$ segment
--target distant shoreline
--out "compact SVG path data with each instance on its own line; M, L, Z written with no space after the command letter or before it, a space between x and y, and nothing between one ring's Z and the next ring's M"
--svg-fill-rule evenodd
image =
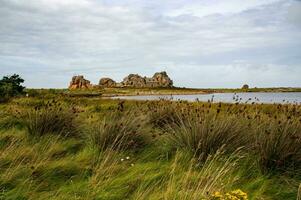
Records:
M128 96L134 96L157 95L191 95L202 94L223 93L234 93L257 92L271 93L275 92L277 93L294 92L301 92L301 88L288 88L283 87L275 88L261 88L239 89L228 89L224 88L216 89L202 88L204 89L190 88L179 88L176 87L172 88L112 88L90 89L76 89L72 90L66 89L27 89L24 91L30 95L28 96L59 95L74 97L105 97Z

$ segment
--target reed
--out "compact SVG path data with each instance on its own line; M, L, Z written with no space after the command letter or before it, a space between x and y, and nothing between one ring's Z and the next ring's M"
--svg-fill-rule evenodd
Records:
M120 150L124 150L129 149L134 150L145 146L149 141L149 135L148 131L147 121L145 117L139 113L133 111L129 112L124 112L116 111L108 114L101 120L97 122L90 126L86 131L86 136L88 144L102 151L107 149Z
M166 129L166 134L164 138L167 145L174 149L183 149L187 150L191 152L202 161L206 160L209 155L215 154L218 150L222 148L228 153L234 152L237 148L246 146L248 140L247 135L247 131L245 125L238 119L234 116L218 116L214 114L196 115L192 115L184 116L179 114L177 117L177 123L173 123L169 125Z
M79 129L78 125L76 121L76 115L77 111L73 108L66 108L62 106L57 102L53 101L54 102L49 102L44 106L38 107L37 105L35 108L25 112L24 116L25 126L28 132L29 136L33 137L37 137L42 136L47 134L51 134L58 135L66 137L75 137L79 135Z

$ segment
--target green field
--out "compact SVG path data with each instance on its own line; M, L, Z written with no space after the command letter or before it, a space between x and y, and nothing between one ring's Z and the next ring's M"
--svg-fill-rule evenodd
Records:
M191 103L180 101L176 102L162 101L123 101L84 97L88 92L75 92L71 95L67 90L50 90L31 91L27 90L31 97L12 98L9 102L0 104L0 199L117 199L155 199L171 200L176 199L198 200L203 199L277 199L282 200L297 199L298 189L300 199L301 165L301 105L262 105ZM96 91L91 96L99 96ZM117 92L112 90L112 94Z

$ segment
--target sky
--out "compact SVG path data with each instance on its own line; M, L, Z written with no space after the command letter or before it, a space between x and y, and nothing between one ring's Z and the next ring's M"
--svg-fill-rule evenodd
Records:
M159 71L166 71L173 80L175 86L201 88L238 88L247 83L251 87L301 87L301 1L293 0L150 0L0 0L0 76L9 75L16 73L25 79L25 86L32 88L66 88L74 75L82 75L96 85L101 77L110 77L117 81L121 81L126 76L131 73L137 73L143 76L150 76Z

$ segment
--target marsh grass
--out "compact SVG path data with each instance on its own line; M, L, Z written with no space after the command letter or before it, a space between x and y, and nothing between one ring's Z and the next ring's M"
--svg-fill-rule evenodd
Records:
M190 151L202 161L206 159L210 154L215 154L219 149L223 148L227 152L231 153L235 151L238 147L244 147L247 143L247 134L246 128L243 123L240 123L238 119L234 116L218 116L214 114L204 115L197 116L191 115L187 116L177 115L177 123L173 123L169 125L166 129L166 133L164 138L167 145L174 149L184 149Z
M241 188L252 199L296 199L300 180L300 137L301 105L252 105L236 104L192 103L180 101L172 102L163 100L151 102L126 101L121 107L120 101L91 98L75 98L61 97L58 101L29 98L14 99L7 104L1 105L0 124L10 124L0 130L0 199L167 199L210 199L215 192L225 193ZM27 124L20 126L8 117L14 115L16 111L20 112L19 121Z
M101 120L97 122L92 125L87 129L86 134L87 140L90 145L102 151L107 149L120 150L133 150L138 149L144 146L149 143L149 133L148 122L146 118L138 112L133 111L129 112L129 111L125 112L115 111L108 114Z
M258 156L258 161L262 171L265 173L277 171L288 172L292 170L301 173L300 168L301 170L301 124L297 121L290 120L284 119L280 119L276 120L272 120L268 122L264 122L258 126L255 130L256 145L255 149Z
M147 113L149 120L149 121L154 127L159 128L163 128L170 123L175 122L177 114L177 110L179 109L176 104L171 103L168 101L164 100L160 100L160 101L153 102L149 102L147 106L148 110L147 109Z
M42 107L37 106L33 109L29 111L26 111L25 116L24 114L25 120L25 126L28 132L29 136L33 137L37 137L49 134L59 135L65 137L74 137L79 135L79 130L78 125L76 121L76 116L77 110L73 108L66 108L62 106L57 102L53 101L54 102L49 102L44 106L40 106Z
M232 187L235 183L237 178L235 172L238 163L241 158L239 150L225 157L223 151L217 151L215 154L208 156L201 166L198 161L190 152L177 151L165 175L160 178L156 183L148 186L146 192L138 190L134 195L133 199L181 199L191 200L204 199L210 199L212 194L217 191L225 191ZM143 188L143 183L139 186Z

